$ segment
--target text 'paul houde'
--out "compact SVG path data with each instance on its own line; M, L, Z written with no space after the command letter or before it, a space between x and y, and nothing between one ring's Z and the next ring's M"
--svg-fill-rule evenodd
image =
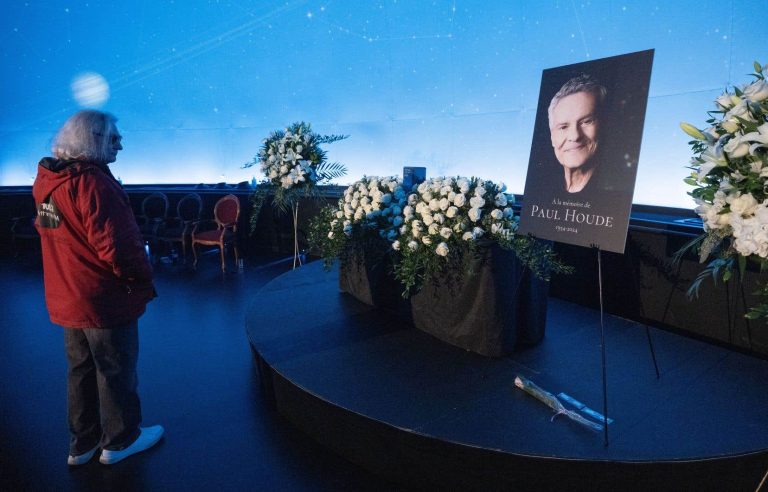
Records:
M608 216L591 213L573 207L590 208L590 203L562 201L555 199L552 205L557 205L565 208L544 208L537 205L532 205L531 212L531 216L542 219L605 227L608 228L613 228L613 216Z

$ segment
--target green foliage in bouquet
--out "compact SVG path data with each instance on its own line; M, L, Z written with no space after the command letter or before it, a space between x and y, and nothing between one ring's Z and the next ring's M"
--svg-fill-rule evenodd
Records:
M445 271L469 275L468 266L480 247L485 247L496 243L502 248L514 251L521 262L539 278L548 280L551 273L569 273L573 270L558 260L551 247L532 238L516 235L518 220L512 208L514 197L505 193L505 188L490 181L484 181L477 178L432 178L420 184L407 198L402 214L402 222L392 243L393 249L398 252L395 259L395 275L404 287L404 297L423 286L425 280Z
M345 175L347 171L343 165L337 162L328 162L326 151L320 146L348 138L348 135L321 135L313 132L309 123L297 122L282 130L274 131L264 140L258 153L251 162L244 165L245 168L258 165L266 177L268 185L274 193L273 203L279 211L284 212L298 201L301 196L313 196L317 191L317 185L328 184L331 180Z
M688 168L693 171L684 181L695 188L689 193L697 203L696 212L703 220L704 233L684 247L679 254L692 250L697 252L702 263L713 258L693 283L689 291L690 296L695 296L702 282L709 277L728 281L738 269L742 278L748 260L756 262L762 271L768 269L768 82L765 78L768 67L755 62L752 82L726 91L715 100L716 109L708 112L707 127L703 130L684 122L680 127L695 140L689 142L694 155ZM747 319L768 318L768 285L764 284L756 294L762 296L762 302L747 313Z

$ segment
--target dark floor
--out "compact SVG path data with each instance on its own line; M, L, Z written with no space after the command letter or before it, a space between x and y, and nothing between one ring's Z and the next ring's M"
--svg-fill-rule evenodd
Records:
M167 435L154 449L107 468L96 460L73 469L66 465L68 442L65 399L65 361L61 329L49 322L44 302L41 268L36 253L27 253L18 258L0 257L0 322L0 490L301 490L394 490L385 482L325 450L288 424L265 404L243 325L245 313L259 287L291 267L289 263L270 264L277 258L247 258L244 272L222 275L215 254L203 258L198 272L163 263L156 270L156 284L159 296L140 320L139 379L145 425L163 424ZM299 299L285 299L286 304L306 301Z

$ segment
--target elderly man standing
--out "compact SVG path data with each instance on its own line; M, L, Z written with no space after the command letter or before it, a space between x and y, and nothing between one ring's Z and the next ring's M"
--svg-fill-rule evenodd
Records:
M68 465L86 464L101 447L100 463L112 464L151 447L164 435L162 426L141 428L141 406L137 391L138 319L144 312L146 304L155 296L151 267L144 251L142 239L127 195L108 167L122 147L115 116L94 110L83 110L70 117L59 131L53 143L53 156L40 160L33 191L38 213L36 225L41 237L46 303L51 321L63 327L65 347L68 364L67 389L70 441Z

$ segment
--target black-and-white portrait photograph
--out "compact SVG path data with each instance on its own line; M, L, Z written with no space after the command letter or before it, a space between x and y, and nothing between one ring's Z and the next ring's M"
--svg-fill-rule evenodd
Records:
M544 70L542 80L521 215L520 231L540 238L584 246L597 246L604 250L623 253L633 194L650 80L653 50L640 52Z

